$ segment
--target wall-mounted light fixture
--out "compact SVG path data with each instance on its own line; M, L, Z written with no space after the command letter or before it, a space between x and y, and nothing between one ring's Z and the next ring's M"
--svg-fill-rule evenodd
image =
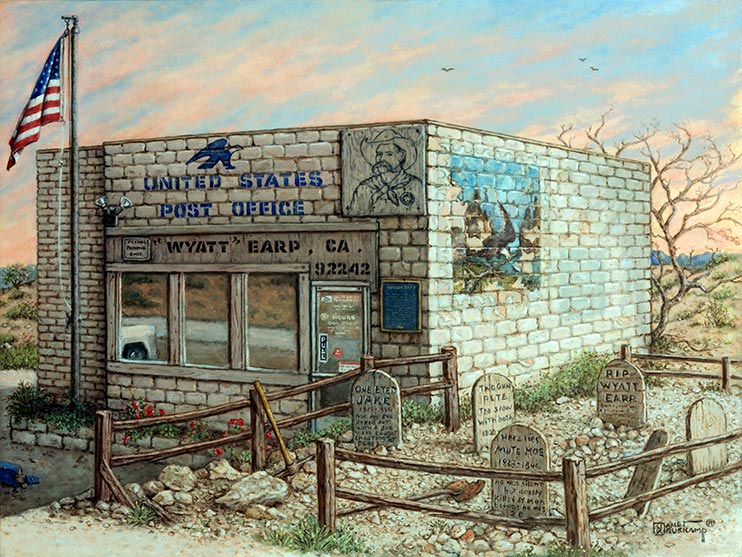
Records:
M95 205L102 209L103 215L102 221L104 226L109 227L116 227L118 222L118 216L122 211L131 207L134 205L127 197L123 196L120 198L119 205L115 206L110 206L108 196L104 195L95 200Z

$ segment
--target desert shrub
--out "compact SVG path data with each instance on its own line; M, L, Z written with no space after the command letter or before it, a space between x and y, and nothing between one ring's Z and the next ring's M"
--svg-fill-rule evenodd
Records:
M680 321L685 321L691 319L696 316L697 313L698 312L690 309L680 311L677 315L677 319Z
M570 397L579 397L594 396L599 373L611 359L611 355L588 351L584 351L560 368L555 374L549 375L537 383L530 383L515 389L514 394L515 409L531 413L551 408L556 399L563 396Z
M472 402L470 394L466 394L460 398L459 406L459 410L460 420L464 421L468 420L472 418Z
M353 553L363 553L368 551L363 541L358 538L353 530L339 527L333 532L320 525L315 515L308 515L288 526L283 526L268 533L265 537L265 541L271 544L305 552L313 551L320 552L328 552L333 551L346 554Z
M9 319L13 320L20 319L36 320L37 316L37 312L35 304L24 301L12 307L6 311L5 316Z
M326 438L337 440L344 434L352 429L351 421L347 419L339 419L326 428L315 432L305 431L298 432L289 442L289 446L293 449L302 448L319 439Z
M31 274L27 266L20 264L14 264L5 268L3 274L3 282L11 285L14 289L18 289L23 284L27 282L31 279Z
M443 418L443 414L442 407L437 404L422 404L410 399L406 399L402 404L401 413L403 426L407 427L414 423L422 424L425 423L440 423Z
M22 381L17 387L13 393L6 397L7 405L7 412L13 421L32 420L44 415L52 408L53 400L51 394L30 384Z
M18 289L14 289L9 293L8 297L12 300L18 300L24 298L25 294L25 292L19 288Z
M729 288L723 288L719 290L712 292L710 295L711 298L716 301L721 301L731 299L734 297L734 292Z
M153 509L142 501L136 501L127 516L127 521L130 525L137 526L142 526L159 520L157 515Z
M713 327L717 328L730 327L734 325L734 321L726 304L719 300L712 300L704 309L703 314L704 324L709 328Z
M660 354L667 353L675 351L677 348L677 343L672 339L665 336L661 336L651 342L650 349L651 353Z
M6 342L0 342L0 369L35 369L38 363L38 352L35 343L24 343L17 345L10 341Z

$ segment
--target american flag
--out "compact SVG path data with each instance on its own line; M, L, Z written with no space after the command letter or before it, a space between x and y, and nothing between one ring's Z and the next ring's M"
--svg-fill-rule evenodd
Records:
M38 78L30 98L20 118L16 128L9 142L11 153L5 170L10 170L16 163L25 147L39 139L41 125L61 120L61 94L60 63L63 35L58 40L50 53Z

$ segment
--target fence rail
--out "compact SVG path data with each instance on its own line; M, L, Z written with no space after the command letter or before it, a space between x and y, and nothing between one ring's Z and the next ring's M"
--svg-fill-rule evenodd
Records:
M613 462L587 469L584 459L574 456L562 458L562 472L527 472L512 470L462 466L425 462L399 457L380 456L337 448L332 440L324 439L317 441L317 478L318 522L332 531L337 527L337 498L371 504L376 508L388 507L426 513L433 516L457 520L465 520L488 524L527 529L566 525L567 542L575 548L585 550L590 548L590 523L681 490L735 473L742 470L742 461L717 470L708 472L590 510L588 499L588 479L664 458L669 455L733 441L742 437L742 427L721 435L684 442L651 450ZM481 512L429 504L407 499L340 488L336 484L336 461L345 461L395 469L409 470L428 474L489 479L540 481L560 481L564 491L564 517L535 517L523 519L499 516Z
M250 440L253 470L264 469L266 457L265 432L269 426L255 386L250 391L247 399L235 401L209 408L170 415L124 420L113 420L113 413L109 410L98 410L95 419L95 458L94 481L96 501L110 499L112 492L119 500L122 492L113 474L106 473L115 467L141 462L150 462ZM401 398L444 390L444 422L449 432L460 428L457 353L454 347L448 346L441 349L440 353L392 359L377 359L369 355L363 357L360 367L336 376L286 389L268 392L264 394L268 401L275 401L307 394L329 386L340 384L353 379L369 369L441 362L443 377L441 381L400 389ZM222 437L129 455L111 455L115 432L127 431L161 425L182 423L244 409L250 409L250 431L233 434ZM350 409L351 403L347 402L281 420L276 423L277 429L287 428Z
M684 362L691 362L709 364L718 364L721 366L720 375L713 373L673 370L642 370L642 374L654 376L663 376L681 378L697 378L715 380L720 380L722 389L727 391L731 390L732 380L742 380L742 376L732 374L732 364L741 364L742 360L736 359L732 359L728 356L723 356L720 358L713 358L681 355L638 353L633 353L631 347L624 343L620 348L620 359L630 361L633 359L642 360L662 360Z

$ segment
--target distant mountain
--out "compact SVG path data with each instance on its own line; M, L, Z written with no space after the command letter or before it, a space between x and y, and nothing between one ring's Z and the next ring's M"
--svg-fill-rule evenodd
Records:
M678 263L682 266L688 268L700 268L705 266L712 258L714 254L713 252L707 252L697 255L691 255L681 254L678 258ZM670 262L670 256L659 250L653 250L651 256L651 265L659 265L660 263L669 264Z
M29 280L26 282L33 282L38 278L37 267L36 265L27 265L26 269L29 273ZM5 275L5 269L8 267L0 267L0 289L4 289L12 287L10 283L6 283L4 279Z

